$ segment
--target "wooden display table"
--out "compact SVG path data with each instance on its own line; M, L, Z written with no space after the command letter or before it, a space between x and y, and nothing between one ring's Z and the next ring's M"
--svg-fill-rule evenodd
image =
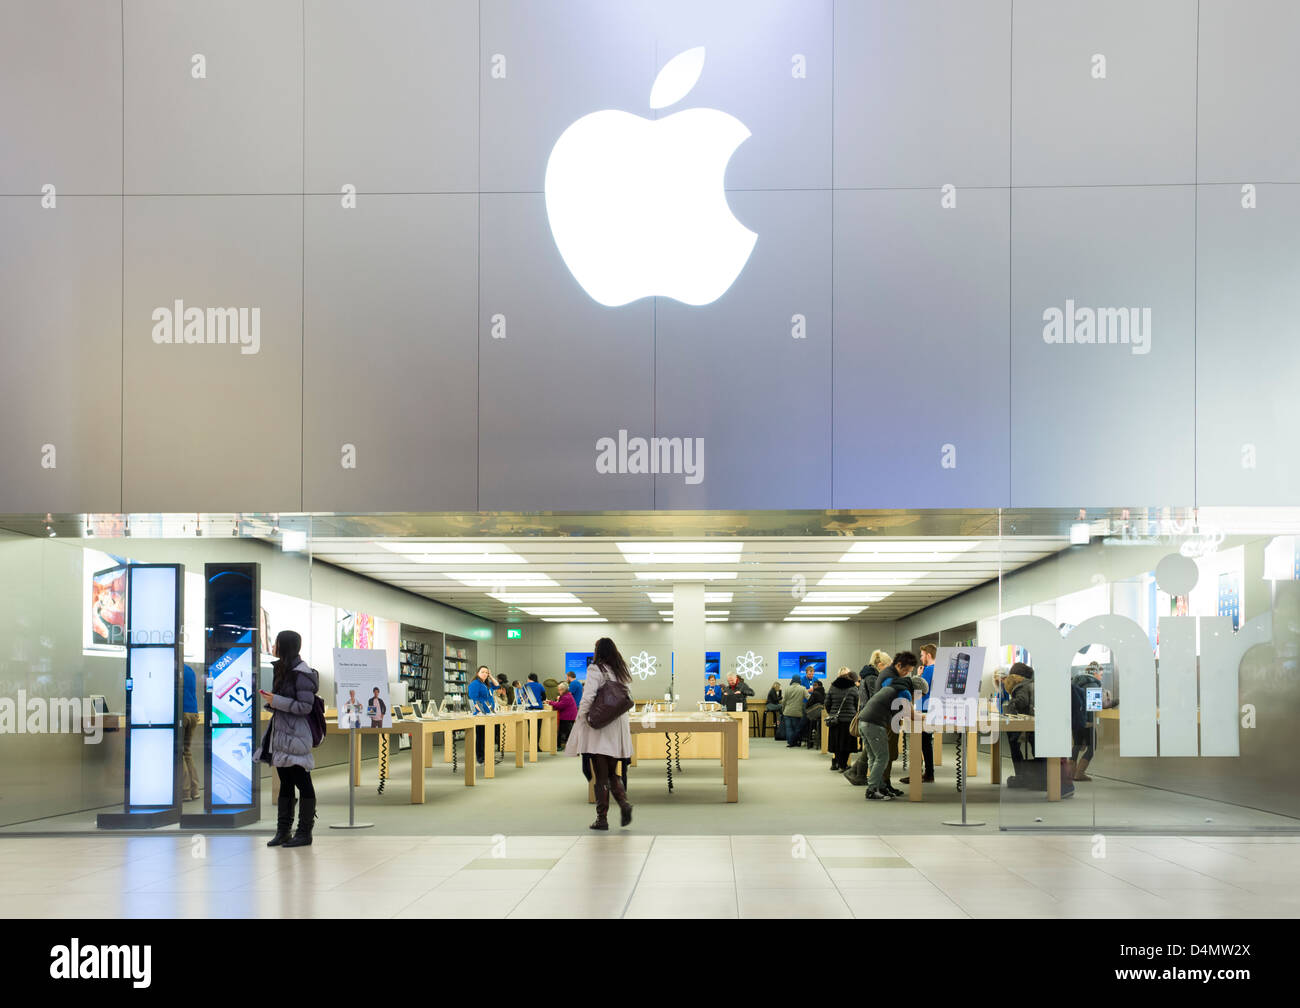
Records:
M718 712L732 715L724 719L716 715L708 718L675 712L676 713L655 713L653 720L641 714L631 715L630 722L634 754L630 764L638 765L637 753L640 736L657 736L677 734L716 734L720 736L722 754L721 761L727 803L738 803L739 755L741 740L747 734L742 730L748 715L744 712ZM589 803L595 803L594 782L589 782L588 793ZM642 758L664 758L660 751Z
M553 754L557 752L558 714L551 709L522 712L527 728L527 752L529 762L537 762L539 751ZM513 733L507 733L504 750L508 753L514 752Z
M902 726L908 740L910 755L908 801L919 802L923 800L923 767L919 764L921 751L921 736L927 731L938 735L941 730L957 733L957 727L926 723L924 717L919 715ZM989 717L988 725L997 729L991 736L990 781L994 784L1001 784L1001 746L1003 737L1009 732L1034 732L1036 723L1032 717L999 714ZM981 736L979 730L966 730L966 750L969 763L966 771L967 785L976 779L978 766L978 744ZM1047 801L1061 801L1061 772L1050 772L1050 765L1059 762L1059 758L1046 758L1049 766L1046 783Z
M477 734L473 728L485 726L485 741L492 737L486 733L487 726L500 725L504 729L513 724L515 743L515 766L522 768L525 761L527 725L537 720L524 713L508 713L425 720L410 719L395 721L391 727L344 729L338 727L336 718L326 720L327 734L351 734L351 764L353 768L352 786L360 786L360 735L409 735L411 739L411 804L425 803L425 781L424 768L432 766L432 734L441 732L449 745L455 731L464 731L463 747L464 779L465 786L475 786L477 782ZM495 777L495 758L485 758L483 776L488 779ZM278 800L279 778L272 767L272 801ZM452 761L449 748L446 761Z
M716 732L696 733L683 731L679 742L680 753L674 753L684 760L691 759L721 760L723 756L723 740L721 734ZM749 717L748 712L720 711L715 714L724 715L737 722L740 727L738 739L738 759L749 759L750 738L748 729ZM634 759L654 759L663 757L663 747L652 736L640 737L634 732L633 745ZM688 718L697 712L656 712L655 717L660 720L667 718ZM629 714L634 725L646 716L638 711Z

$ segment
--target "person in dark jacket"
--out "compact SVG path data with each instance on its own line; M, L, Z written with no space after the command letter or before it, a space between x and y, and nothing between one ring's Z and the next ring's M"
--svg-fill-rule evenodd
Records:
M875 693L880 674L892 664L892 658L885 651L874 650L868 664L864 666L860 675L858 691L858 699L859 709L864 708L867 702ZM845 777L853 786L864 786L868 780L869 750L863 739L862 748L852 767L845 771ZM859 737L863 738L862 733L863 725L859 723Z
M718 699L724 710L732 711L739 710L744 711L747 698L754 695L753 689L736 674L732 673L728 676Z
M924 695L929 686L923 677L914 674L918 661L913 653L904 651L897 656L891 669L881 674L879 686L865 707L859 721L864 741L870 752L870 766L866 796L867 800L878 800L901 796L888 783L890 761L889 734L891 724L899 714L905 712L914 695Z
M1003 688L1007 695L1007 699L1003 706L1004 713L1009 715L1032 716L1034 709L1033 680L1034 670L1026 664L1018 662L1014 664L1003 681ZM1026 759L1025 746L1032 748L1033 733L1008 731L1008 747L1016 774L1008 778L1007 787L1030 786L1027 774L1033 772L1032 764Z
M822 680L814 679L808 690L805 705L802 729L806 745L811 748L816 744L817 730L821 723L825 709L826 693Z
M858 709L859 694L858 685L852 672L846 665L840 668L838 676L832 683L827 695L826 707L829 731L828 747L832 757L830 768L833 772L847 771L849 755L853 748L854 740L849 730L849 726Z
M1092 661L1083 672L1073 674L1071 688L1072 731L1073 741L1072 751L1073 781L1092 781L1086 771L1095 754L1095 715L1087 709L1087 690L1101 687L1102 666Z
M1046 790L1047 773L1057 771L1059 760L1040 757L1028 759L1021 747L1026 744L1033 750L1034 732L1022 732L1010 744L1013 763L1016 769L1016 774L1007 778L1007 787ZM1035 713L1034 678L1034 669L1023 663L1015 663L1003 683L1010 697L1006 709L1008 713L1033 717ZM1061 797L1065 798L1073 794L1074 788L1070 776L1063 775Z
M766 700L766 709L770 711L780 712L783 706L783 700L781 686L779 681L775 681L768 692Z
M316 797L310 772L314 767L312 732L309 719L319 688L319 677L300 656L301 635L285 629L278 634L273 649L274 656L272 692L259 691L272 715L261 749L279 776L279 788L276 834L267 845L293 847L310 845L316 810ZM301 803L297 831L290 837L295 803L295 790Z

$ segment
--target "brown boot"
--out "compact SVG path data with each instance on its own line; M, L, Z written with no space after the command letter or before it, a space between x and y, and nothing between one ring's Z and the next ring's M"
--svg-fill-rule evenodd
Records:
M1092 779L1086 772L1090 762L1090 759L1079 759L1076 763L1073 776L1074 781L1091 781Z
M627 799L626 791L621 777L616 772L611 779L611 788L614 798L621 809L621 826L626 827L632 823L632 805Z
M589 828L595 830L609 830L607 818L609 803L609 787L597 784L595 788L597 818Z

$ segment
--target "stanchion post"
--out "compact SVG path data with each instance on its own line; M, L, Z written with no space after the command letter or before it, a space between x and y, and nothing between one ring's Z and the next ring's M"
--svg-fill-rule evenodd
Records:
M331 824L330 829L361 829L373 827L374 823L355 823L355 790L354 779L356 775L359 746L356 737L358 733L358 729L354 727L349 729L348 734L349 764L347 780L349 797L349 821L345 824Z

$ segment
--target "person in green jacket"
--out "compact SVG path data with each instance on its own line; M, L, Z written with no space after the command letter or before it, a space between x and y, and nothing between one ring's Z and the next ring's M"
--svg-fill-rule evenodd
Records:
M804 713L806 690L797 674L791 678L783 696L783 717L785 724L787 747L796 749L800 745Z

